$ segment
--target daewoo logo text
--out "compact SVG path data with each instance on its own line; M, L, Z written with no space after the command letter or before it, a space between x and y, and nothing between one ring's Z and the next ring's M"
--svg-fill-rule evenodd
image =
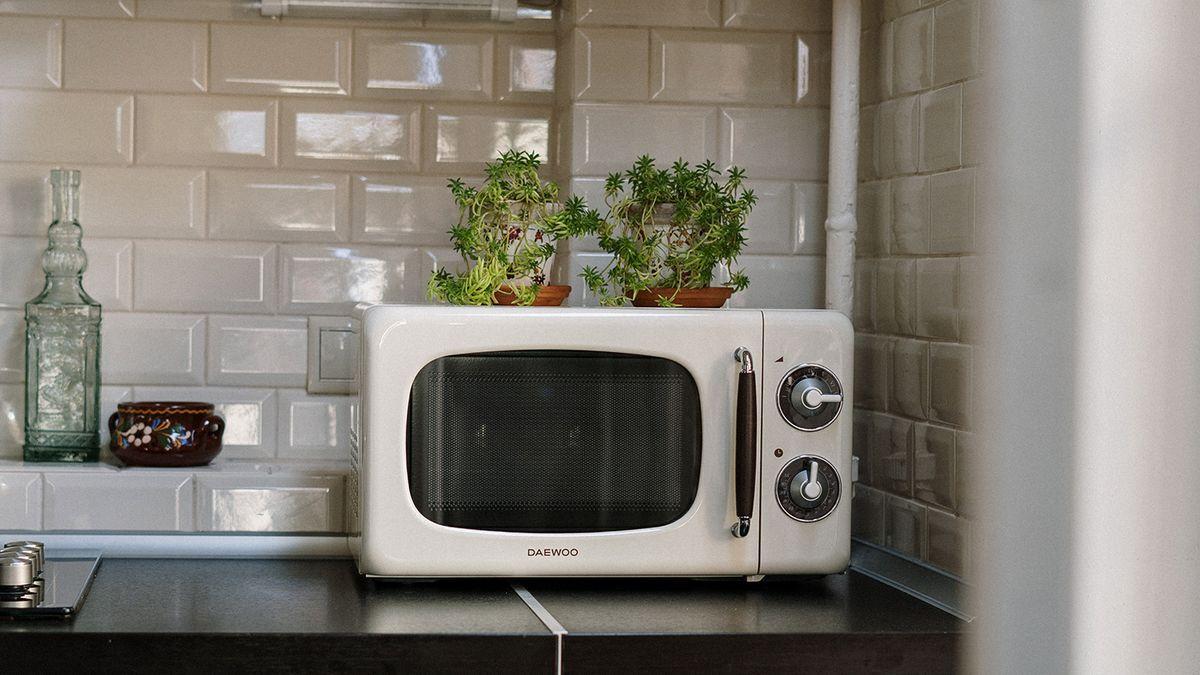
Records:
M576 557L580 554L577 548L549 548L539 549L529 548L527 551L527 557Z

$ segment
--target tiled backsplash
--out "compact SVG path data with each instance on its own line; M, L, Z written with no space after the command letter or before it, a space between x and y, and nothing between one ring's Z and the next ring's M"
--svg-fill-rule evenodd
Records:
M290 480L314 465L329 480L345 471L349 398L305 393L306 314L343 315L357 301L424 302L425 281L436 264L456 264L446 232L457 216L444 183L449 176L478 176L484 162L508 147L537 151L549 160L547 175L601 207L603 175L630 166L638 154L745 166L759 195L744 263L753 285L732 302L739 306L817 307L822 305L830 13L828 0L567 0L555 14L531 12L515 23L261 19L247 3L230 0L0 0L0 461L21 456L23 304L40 290L49 168L60 165L82 168L81 217L90 264L84 285L103 305L103 416L131 397L213 400L228 422L225 451L215 469L155 474L130 469L129 488L151 490L172 522L141 523L147 529L259 529L252 513L286 524L296 509L271 510ZM0 467L0 513L39 490L44 527L111 528L71 482L83 474L22 469ZM586 241L558 267L573 274L603 254ZM340 482L322 498L338 502L328 529L340 529ZM313 506L300 517L307 529L324 507ZM571 303L590 302L577 280Z
M972 343L976 340L971 287L975 272L975 201L977 168L981 161L977 142L979 63L980 0L864 0L859 225L855 321L857 331L855 452L861 459L861 482L855 489L854 524L855 534L961 575L971 550L971 505L965 479L972 461L971 398Z

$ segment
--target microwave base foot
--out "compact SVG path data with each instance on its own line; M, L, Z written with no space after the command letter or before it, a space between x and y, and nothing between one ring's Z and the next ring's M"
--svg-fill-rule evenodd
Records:
M758 583L764 579L765 575L758 574L760 575L748 575L744 577L745 581L749 583Z

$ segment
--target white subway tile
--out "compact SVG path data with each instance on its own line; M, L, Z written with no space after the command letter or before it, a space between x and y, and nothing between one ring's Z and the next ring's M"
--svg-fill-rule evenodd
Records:
M41 92L10 90L0 91L0 148L0 161L21 161L65 163L69 162L125 164L132 160L133 97L121 94Z
M209 384L263 386L304 386L307 369L307 320L303 318L256 316L218 316L209 317L207 380Z
M354 81L355 93L360 96L393 96L413 100L445 99L473 101L491 100L493 93L493 65L494 37L488 33L419 31L409 32L359 29L355 36Z
M926 508L915 503L893 495L888 495L886 503L886 532L885 545L908 556L920 558L925 554L925 524Z
M828 31L831 27L831 3L826 0L725 0L722 17L724 26L729 27L805 31Z
M417 169L420 140L419 106L399 103L376 103L285 99L282 103L281 118L281 164L286 167L349 170L410 171Z
M31 238L0 238L0 268L3 272L3 282L0 286L0 306L15 309L23 309L25 302L32 299L44 286L44 273L41 267L41 255L47 245L45 239Z
M747 244L743 252L780 255L792 252L795 244L797 222L794 217L794 187L792 183L781 181L753 181L746 182L746 187L754 192L757 198L757 202L747 219Z
M142 401L200 401L213 403L217 414L225 420L225 427L220 458L225 459L251 459L273 457L276 446L277 404L276 392L272 389L205 387L171 387L137 386L134 390L134 399Z
M206 20L221 21L258 21L266 23L271 19L264 18L252 2L232 2L224 0L139 0L137 4L137 18Z
M720 26L721 14L720 0L675 0L669 3L640 0L578 0L576 4L576 20L578 24L597 25L649 26L713 27Z
M933 11L930 9L900 17L895 21L894 48L894 88L896 93L908 93L927 88L932 85L932 19Z
M246 243L139 241L135 247L137 262L134 273L136 308L140 310L257 313L273 311L275 307L276 283L276 249L274 245L263 243Z
M453 273L461 273L466 270L466 264L461 254L448 247L431 247L420 249L420 260L419 275L422 280L428 280L434 270L445 268Z
M851 316L854 327L859 331L872 331L874 326L874 297L876 292L875 285L877 265L875 261L858 259L854 264L854 284L853 303Z
M914 496L921 501L947 508L954 508L955 458L955 433L952 429L924 424L916 424L914 430L914 460L913 464Z
M975 169L969 168L934 175L930 177L930 227L931 231L930 244L932 253L968 253L974 251L975 215Z
M89 17L133 17L135 12L135 0L0 0L0 14L22 14L55 15Z
M125 240L85 239L84 248L88 256L88 268L84 275L83 286L90 295L109 309L129 309L131 299L131 243ZM47 245L45 238L0 238L0 265L4 278L0 286L0 307L20 309L42 289L44 284L44 272L41 267L41 256Z
M751 283L747 289L733 294L727 305L731 307L816 309L824 306L824 258L814 256L776 256L742 255L738 260L737 266L748 274Z
M44 473L44 529L49 530L159 531L190 531L194 530L192 476L176 472L157 474L134 472L115 472L75 473Z
M921 152L920 167L921 171L937 171L956 167L962 164L962 86L956 84L921 95Z
M972 343L977 342L978 336L979 310L980 304L976 260L974 256L960 258L959 279L957 298L959 306L959 330L962 341Z
M904 339L893 342L891 377L891 394L888 404L888 411L924 420L928 415L928 397L929 381L928 354L929 344L922 341Z
M946 339L957 339L959 335L957 298L958 258L928 258L914 261L917 284L917 332L923 336Z
M315 396L306 394L303 390L279 390L279 458L344 460L348 458L351 396Z
M650 50L650 67L651 97L656 100L670 102L727 102L773 104L791 103L796 98L793 60L795 48L791 36L779 33L750 33L704 32L662 29L651 31Z
M195 239L203 237L205 232L205 212L206 176L202 169L88 167L81 171L81 222L86 236L111 236Z
M446 178L380 174L354 176L352 181L353 237L354 241L398 243L414 245L449 245L448 230L458 221L458 210L447 187Z
M43 487L41 474L21 472L0 472L0 522L5 531L30 530L40 530L42 525L42 499Z
M591 100L644 101L649 97L649 77L650 45L648 32L643 29L589 28L575 28L571 37L573 76L572 96L577 99Z
M205 320L204 316L173 314L109 313L104 316L102 327L101 373L103 382L117 384L202 384L204 375Z
M979 73L980 51L980 6L978 0L951 0L934 8L933 27L933 84L939 85L973 76Z
M935 343L930 346L930 419L959 426L965 426L969 424L972 405L972 348L968 345Z
M895 22L889 21L880 27L878 33L876 75L878 86L877 94L879 99L884 100L892 98L895 89L893 76L895 52L894 44Z
M43 88L61 88L62 48L62 23L61 19L41 18L21 18L13 17L0 21L0 61L4 66L0 71L0 87Z
M24 359L25 323L23 312L14 309L0 311L0 383L21 383L24 379L25 368Z
M985 134L984 119L986 112L983 105L983 87L981 79L974 79L962 84L962 103L963 107L962 128L962 135L963 151L962 161L964 165L974 166L979 164L983 155L984 138Z
M204 531L246 532L344 532L344 479L342 475L312 476L245 476L197 475L197 530Z
M132 308L132 263L133 243L127 240L101 239L84 240L84 248L88 257L88 267L83 278L84 289L97 301L110 310L127 310Z
M584 199L589 208L596 209L602 217L606 215L608 210L605 201L605 178L572 178L569 187L569 196L579 196ZM572 252L600 251L599 244L596 236L591 235L570 240L570 248Z
M917 173L921 151L920 138L921 125L920 96L911 96L895 101L895 113L892 119L893 129L891 133L892 151L895 163L892 173L905 174Z
M0 165L0 234L35 236L44 236L50 221L48 176L51 166L27 164ZM85 201L83 216L86 220L88 216L88 206ZM90 234L90 227L85 224L85 235Z
M889 375L892 357L893 341L883 337L867 335L861 337L862 349L856 357L855 369L856 373L855 381L857 386L855 393L855 405L882 411L886 411L889 397Z
M794 252L806 255L824 255L826 237L825 224L827 209L827 191L824 183L797 183L794 187L793 209L796 234Z
M485 162L493 160L505 151L512 149L537 153L545 162L551 158L550 137L550 109L534 107L487 107L437 104L426 107L425 156L424 168L427 172L480 171Z
M668 166L677 158L696 164L715 157L717 153L718 119L717 110L712 108L591 104L576 104L572 110L572 174L599 175L628 169L640 155L647 154L658 159L660 165ZM766 178L750 173L751 178Z
M416 249L393 247L351 247L283 245L280 251L282 261L279 284L281 289L280 310L287 313L346 314L357 302L414 302L423 299L426 280L415 275L421 265Z
M118 403L132 401L133 393L133 388L126 386L113 386L102 384L100 394L100 405L99 428L101 439L101 461L106 461L106 455L110 455L109 446L111 438L108 426L108 420L115 411Z
M796 65L796 81L795 102L801 105L816 106L829 106L831 86L832 47L830 35L822 33L812 34L798 35L795 41Z
M564 304L571 306L598 306L599 302L595 295L590 291L580 276L584 267L591 266L602 272L612 259L610 255L606 253L572 252L569 257L564 279L559 280L559 283L569 284L573 289Z
M349 239L349 179L347 175L270 171L213 170L209 174L208 223L210 237L224 239L282 241L345 241Z
M874 175L882 178L896 174L896 163L895 148L897 105L897 100L888 100L880 103L875 110L875 119L873 144L874 148ZM919 133L919 124L915 130Z
M495 83L497 100L530 103L551 103L553 99L557 55L555 38L550 35L522 34L502 34L496 37L496 68Z
M911 259L899 259L895 261L894 273L891 280L894 314L895 332L910 335L918 334L918 293L915 261ZM884 269L881 263L880 271Z
M928 509L927 518L927 549L925 559L929 564L961 577L968 567L971 554L971 540L972 522L966 518L934 509Z
M68 21L65 28L64 47L64 86L76 89L125 90L173 92L203 92L207 88L208 32L203 24L86 20Z
M859 184L857 250L860 256L866 257L885 256L890 250L892 197L891 192L891 183L886 180Z
M929 253L929 222L930 216L929 179L923 175L896 179L890 182L893 200L891 229L892 237L890 249L894 252L908 254Z
M726 108L722 110L720 137L720 166L724 168L734 165L744 168L751 179L776 178L807 180L824 180L827 169L829 114L827 110L815 108L767 108L745 109Z
M267 25L225 24L216 23L211 28L212 91L221 93L262 94L348 95L350 88L350 57L351 31L347 29L316 27L299 27L274 23Z
M217 166L273 166L276 158L276 104L275 100L211 96L180 96L148 95L138 97L137 162L143 164L175 164Z
M0 459L20 459L23 453L22 446L23 442L24 416L24 384L6 384L0 386Z

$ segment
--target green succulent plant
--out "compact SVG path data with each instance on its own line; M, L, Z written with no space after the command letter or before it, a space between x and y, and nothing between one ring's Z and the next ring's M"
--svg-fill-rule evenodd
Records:
M709 287L717 264L729 266L730 279L724 284L739 292L749 285L748 275L732 268L747 241L745 222L757 199L753 191L744 187L745 171L733 166L723 175L710 160L693 167L681 159L667 169L658 169L653 158L643 155L625 172L609 174L604 185L608 217L591 224L601 248L613 256L605 267L586 266L580 275L603 305L623 305L636 292L654 288L674 288L676 293L659 298L659 305L676 306L674 300L680 289Z
M536 153L510 150L486 165L484 183L478 187L469 186L460 179L451 179L447 185L459 210L459 221L449 231L454 250L461 254L466 265L463 271L456 273L444 268L435 269L428 283L428 293L431 298L459 305L491 305L496 292L506 283L516 298L516 304L529 305L533 303L541 286L546 282L545 268L559 240L596 229L599 213L588 209L578 197L563 204L558 203L559 188L554 182L542 182L538 172L542 162Z

